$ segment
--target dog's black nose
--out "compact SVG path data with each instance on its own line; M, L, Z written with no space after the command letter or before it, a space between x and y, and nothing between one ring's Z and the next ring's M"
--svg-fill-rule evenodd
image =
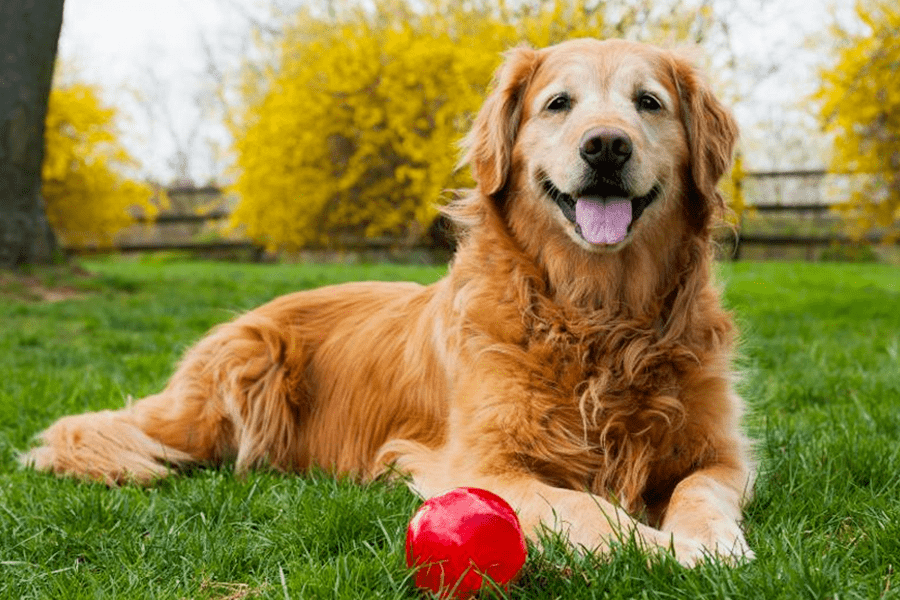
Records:
M628 161L632 154L633 145L629 136L622 129L607 127L597 127L589 130L582 136L579 148L581 157L593 168L611 167L620 168Z

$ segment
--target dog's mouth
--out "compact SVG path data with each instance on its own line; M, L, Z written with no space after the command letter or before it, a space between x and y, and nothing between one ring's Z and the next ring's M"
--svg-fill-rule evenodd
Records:
M566 219L575 225L575 232L583 239L592 245L609 246L619 244L626 239L643 213L660 195L661 189L658 183L644 196L633 196L621 186L605 182L591 185L583 189L575 196L567 194L558 189L545 175L540 178L544 192L557 204Z

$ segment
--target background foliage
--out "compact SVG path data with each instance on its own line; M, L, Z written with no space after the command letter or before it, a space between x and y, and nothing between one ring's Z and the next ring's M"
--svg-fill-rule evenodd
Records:
M834 139L831 169L836 172L861 174L852 195L842 208L849 218L855 235L859 237L876 229L888 228L887 235L895 238L900 232L900 92L896 74L900 68L900 44L897 39L900 28L900 5L882 0L859 0L855 9L865 31L857 33L839 28L834 32L836 39L845 41L838 51L833 65L822 73L822 83L816 97L821 102L819 115L825 129Z
M132 206L142 207L151 214L154 210L150 200L154 192L149 186L126 178L121 172L135 164L135 160L117 140L116 109L102 105L98 89L86 84L75 83L52 89L49 100L45 137L46 148L42 170L43 194L46 203L47 217L64 246L109 245L114 234L134 221L127 209Z
M433 219L444 191L470 185L467 172L454 172L458 157L455 148L485 96L502 51L523 42L540 47L578 36L619 36L645 26L657 32L683 30L703 16L670 14L648 17L649 8L638 3L617 12L614 24L606 19L607 5L583 0L540 1L515 8L485 1L463 3L441 0L413 3L406 0L376 0L373 9L345 8L321 15L307 9L293 16L279 43L274 64L265 70L249 64L243 87L244 109L234 126L237 179L233 188L242 199L234 215L235 224L244 226L249 236L271 248L295 249L310 243L339 244L350 237L387 235L415 240Z

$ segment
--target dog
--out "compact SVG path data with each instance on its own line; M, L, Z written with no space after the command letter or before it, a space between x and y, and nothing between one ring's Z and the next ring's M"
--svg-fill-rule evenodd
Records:
M234 461L238 472L262 465L296 473L314 467L367 480L388 473L403 473L414 490L426 498L458 486L475 486L497 493L514 507L528 536L539 541L548 531L587 551L606 552L630 535L649 551L670 551L686 566L715 556L734 562L753 558L739 524L752 479L749 444L740 427L742 408L731 363L737 333L712 280L713 229L726 208L716 183L729 168L738 127L692 64L676 52L622 40L577 39L539 50L521 46L509 51L461 149L477 185L446 207L461 237L447 277L431 285L367 282L338 285L282 296L215 329L188 351L164 390L121 409L64 417L40 434L41 444L22 456L23 463L58 474L117 483L148 483L188 464Z

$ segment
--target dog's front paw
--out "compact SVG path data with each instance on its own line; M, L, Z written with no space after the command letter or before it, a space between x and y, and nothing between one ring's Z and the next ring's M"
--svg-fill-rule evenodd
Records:
M673 537L670 548L674 553L675 559L683 566L689 568L695 567L701 562L707 554L703 545L695 540L685 539L676 539Z
M712 546L711 550L713 554L731 564L736 565L749 562L755 559L755 554L748 545L744 536L739 527L735 524L736 533L722 537L716 540Z
M703 534L687 536L673 533L671 547L679 563L687 567L693 567L703 562L718 560L734 566L748 562L755 558L755 554L750 548L738 524L730 522L708 527Z
M702 546L704 554L709 558L720 560L735 566L751 561L755 558L755 554L750 548L739 525L733 521L725 523L720 523L710 527L705 536L698 540Z

